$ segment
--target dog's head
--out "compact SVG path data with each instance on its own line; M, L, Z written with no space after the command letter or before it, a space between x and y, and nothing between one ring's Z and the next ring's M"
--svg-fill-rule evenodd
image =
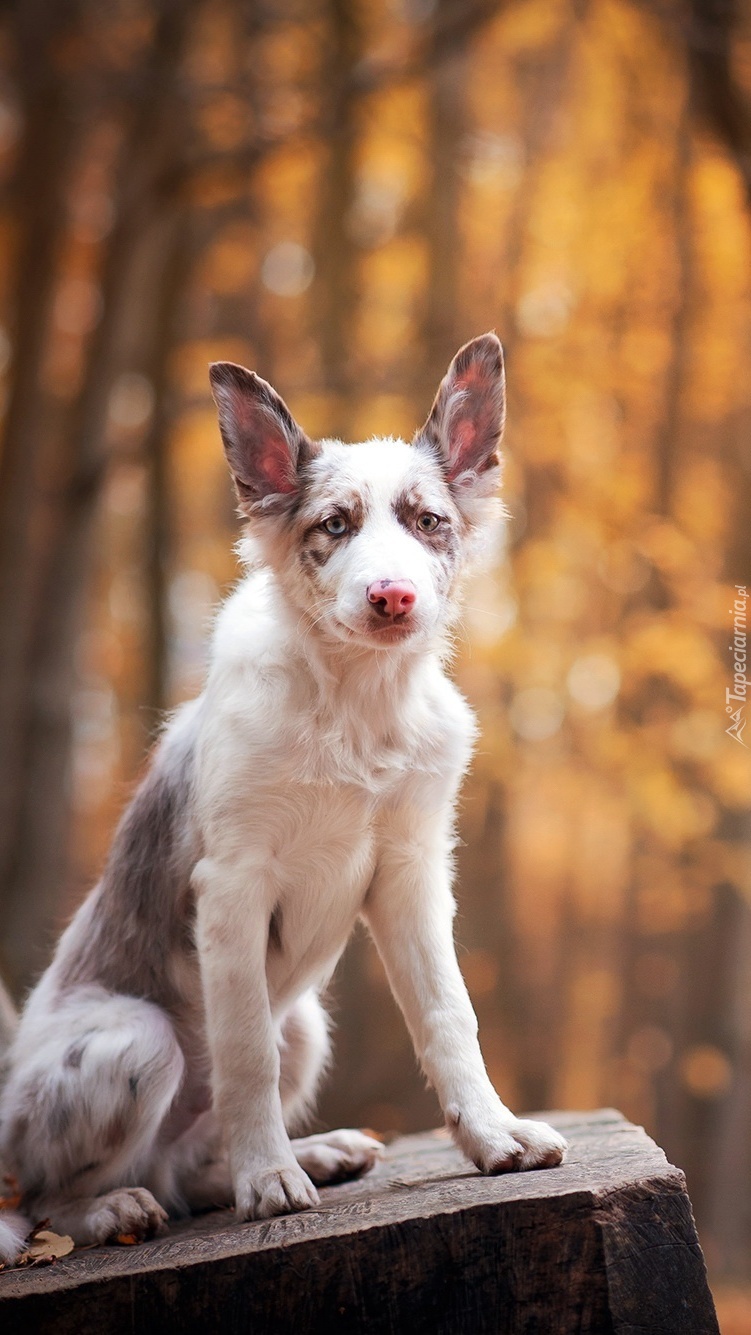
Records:
M215 363L210 372L224 445L241 507L264 560L274 569L287 595L322 636L378 648L420 644L445 628L451 619L459 578L472 561L498 511L499 449L505 415L505 387L502 349L498 338L490 332L465 345L457 354L439 388L431 412L410 446L401 440L377 439L354 445L308 439L272 387L250 371L231 363Z

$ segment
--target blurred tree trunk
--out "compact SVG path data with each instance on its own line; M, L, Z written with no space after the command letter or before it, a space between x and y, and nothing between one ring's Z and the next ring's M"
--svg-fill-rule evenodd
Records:
M76 29L79 5L31 0L12 9L10 30L22 104L23 127L11 197L16 244L10 330L14 348L0 458L0 758L0 904L8 903L24 778L24 736L29 712L28 671L35 613L38 608L46 539L44 495L49 459L45 446L50 414L41 375L57 278L57 266L66 227L66 195L80 130L75 114L76 85L64 58L64 44Z
M522 51L517 58L515 81L523 94L523 113L521 134L524 169L521 182L516 191L498 262L502 280L499 289L498 327L508 361L513 358L516 330L516 309L521 294L520 283L525 278L524 263L525 252L530 238L530 221L534 212L541 177L565 111L565 102L570 90L570 72L588 10L588 0L581 1L563 12L559 29L542 51Z
M747 101L736 79L734 71L734 44L738 35L740 11L736 0L686 0L686 13L677 31L685 42L688 58L694 107L697 114L715 134L731 155L741 178L748 202L751 206L751 120Z
M428 265L421 344L425 363L423 391L428 403L460 340L460 291L459 274L461 247L458 215L461 190L460 166L467 131L465 89L467 70L466 34L459 33L452 52L431 68L428 77L428 101L427 154L430 165L425 204L425 232L428 256ZM438 41L442 32L449 29L465 7L462 0L438 0L434 10L434 42ZM429 67L433 65L428 44Z
M179 315L191 266L195 257L188 212L185 208L174 210L166 221L158 249L159 271L155 276L154 327L148 358L142 367L154 393L154 406L143 447L146 470L146 511L144 523L145 578L147 612L144 701L157 722L169 703L169 619L168 596L172 523L168 466L169 435L174 412L170 386L170 356L177 340Z
M132 105L121 148L115 185L115 223L108 240L101 277L101 318L91 338L81 390L74 404L65 444L65 482L58 499L54 537L40 601L26 685L29 700L20 783L23 798L14 836L6 892L6 943L15 986L25 985L47 956L47 939L66 872L70 800L70 767L75 644L85 606L95 518L108 464L105 442L109 399L116 375L122 370L123 327L134 299L133 284L150 231L161 211L170 205L159 192L167 168L181 152L186 130L186 117L178 77L195 5L182 0L161 0L138 97Z
M315 223L313 246L316 270L314 306L325 390L333 396L335 416L330 425L331 434L344 438L348 435L353 379L354 325L358 299L357 251L350 225L356 189L356 160L359 92L352 74L364 55L364 40L359 7L350 0L327 0L325 50L321 73L321 128L327 151L320 188L320 200Z
M666 383L662 419L659 423L655 448L656 461L655 510L666 517L671 512L675 482L676 462L681 459L682 405L688 371L689 331L694 275L693 221L689 183L691 164L691 141L688 98L676 128L676 159L672 198L672 229L675 240L675 257L674 308L671 335L671 352Z
M734 886L722 886L715 916L725 931L726 956L718 958L701 943L704 960L710 953L709 976L712 964L718 965L711 982L724 978L724 985L712 993L715 1020L724 1020L715 1033L702 1031L703 1039L717 1038L732 1063L732 1077L730 1087L714 1113L711 1162L711 1172L704 1183L703 1219L726 1272L735 1277L747 1277L749 1252L751 1248L751 1221L746 1191L738 1191L738 1183L748 1183L751 1172L751 908L746 897ZM703 1136L697 1141L696 1156L706 1162L706 1141ZM720 1016L717 1007L717 993L726 1004L725 1016Z
M489 1065L494 1065L492 1058L515 1073L521 1068L517 1040L519 1018L525 1011L525 999L517 966L518 934L515 928L511 883L505 864L505 843L508 795L503 784L489 775L483 794L473 795L471 778L462 827L468 827L467 837L461 841L457 851L459 920L457 935L463 947L483 950L499 963L498 978L493 989L475 1001L482 1048ZM546 1105L537 1101L529 1081L522 1094L518 1089L497 1089L505 1102L518 1101L513 1111ZM466 896L470 886L477 898L478 908L473 922L466 922ZM496 1036L491 1047L489 1038L494 1029Z

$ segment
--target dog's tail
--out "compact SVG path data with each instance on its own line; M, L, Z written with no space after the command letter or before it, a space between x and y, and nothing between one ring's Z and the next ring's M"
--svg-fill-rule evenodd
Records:
M14 1210L0 1208L0 1264L13 1264L24 1250L25 1240L30 1230L30 1223ZM6 1055L15 1035L18 1017L9 993L0 978L0 1091L2 1087ZM3 1167L0 1159L0 1199L5 1193L6 1185L3 1179Z

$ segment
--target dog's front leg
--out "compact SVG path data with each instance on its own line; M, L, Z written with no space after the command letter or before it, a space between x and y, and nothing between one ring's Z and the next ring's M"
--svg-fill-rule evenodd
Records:
M204 857L193 874L197 903L197 939L205 1003L208 1044L211 1058L214 1104L228 1149L238 1218L257 1219L313 1207L319 1202L315 1187L296 1160L284 1124L280 1088L280 1057L267 988L266 959L271 902L264 892L263 871L244 860L220 860Z
M483 1173L551 1166L561 1161L566 1145L561 1136L544 1122L517 1119L499 1098L489 1080L479 1046L477 1021L457 962L452 929L454 906L449 877L450 855L445 823L433 823L433 839L422 815L419 844L415 844L415 821L404 829L404 840L387 842L367 901L365 916L385 966L393 992L403 1012L425 1074L436 1090L447 1124L457 1144ZM398 819L390 832L398 838Z

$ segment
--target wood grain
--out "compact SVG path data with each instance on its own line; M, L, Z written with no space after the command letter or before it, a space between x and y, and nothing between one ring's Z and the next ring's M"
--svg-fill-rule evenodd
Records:
M166 1237L129 1248L109 1247L77 1252L47 1268L0 1273L0 1327L5 1335L88 1335L158 1331L160 1335L256 1332L445 1332L454 1335L615 1332L619 1335L717 1335L718 1328L683 1175L645 1134L611 1109L587 1114L545 1114L568 1137L571 1148L565 1165L552 1170L483 1179L440 1131L402 1138L390 1146L383 1162L364 1179L323 1190L320 1210L266 1222L235 1224L229 1210L175 1223Z

